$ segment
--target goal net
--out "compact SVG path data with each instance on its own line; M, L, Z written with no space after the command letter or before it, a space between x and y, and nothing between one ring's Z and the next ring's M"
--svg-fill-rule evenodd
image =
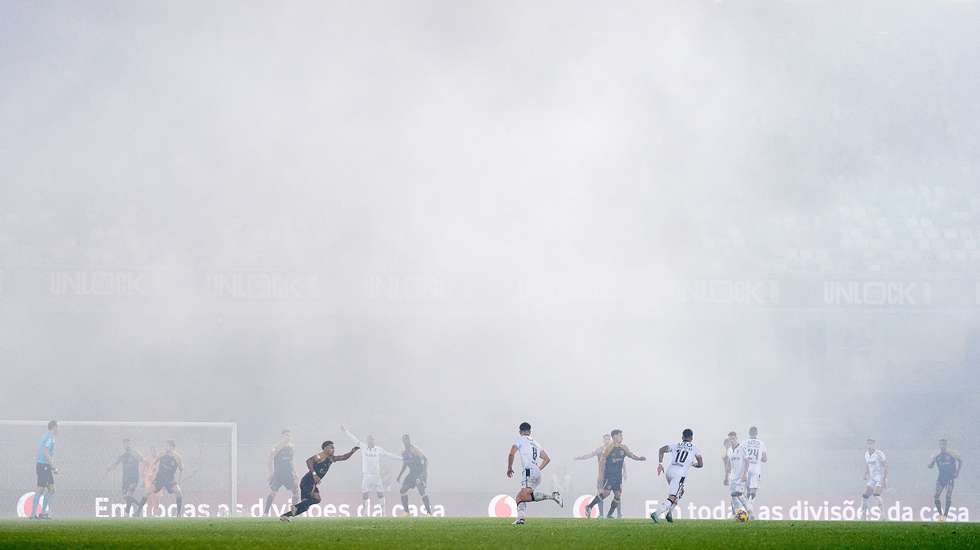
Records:
M178 515L174 496L165 489L153 495L154 459L168 447L168 441L174 441L183 462L183 471L177 476L183 495L183 515L194 517L224 517L237 514L237 427L236 423L202 422L153 422L59 421L59 430L55 442L54 463L58 470L55 480L55 493L50 502L50 515L60 517L99 518L126 517L126 500L122 491L123 475L121 464L108 471L124 450L123 440L129 439L132 449L142 455L139 480L133 496L138 500L147 497L147 516L161 517ZM36 487L36 466L39 443L47 427L47 421L0 420L0 517L26 517L30 512Z

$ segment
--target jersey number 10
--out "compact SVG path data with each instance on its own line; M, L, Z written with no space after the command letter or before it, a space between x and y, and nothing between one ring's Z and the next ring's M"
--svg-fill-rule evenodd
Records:
M686 450L677 449L675 456L674 464L683 464L686 460L688 456L689 452Z

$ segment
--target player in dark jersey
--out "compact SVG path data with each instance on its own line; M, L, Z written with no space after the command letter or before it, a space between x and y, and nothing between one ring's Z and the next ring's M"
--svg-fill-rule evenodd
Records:
M306 460L306 464L309 471L305 474L300 482L301 501L293 505L290 510L280 516L280 521L289 522L291 518L303 514L311 506L321 501L319 489L319 484L334 462L346 461L358 451L359 447L353 447L348 453L341 455L335 455L335 450L333 442L328 440L323 442L321 446L321 452L314 455Z
M602 443L590 453L574 457L574 460L586 460L594 458L597 460L597 491L601 492L603 488L603 484L602 473L603 469L602 462L602 453L611 441L611 435L607 433L602 435ZM604 516L604 501L600 500L598 504L599 516Z
M621 505L624 459L628 457L638 461L645 461L647 457L635 455L623 442L623 435L622 430L616 429L611 432L612 441L603 451L601 458L601 467L602 489L586 507L586 518L590 517L592 508L600 503L612 492L613 499L606 517L611 519L616 511Z
M176 444L174 440L168 440L166 450L156 458L155 463L156 473L152 487L148 489L148 493L140 503L138 507L142 508L151 495L156 495L165 489L176 497L177 517L183 517L183 496L178 481L178 473L183 473L183 464L181 456L176 452Z
M935 465L938 469L938 475L934 497L934 504L939 515L937 520L941 522L946 520L951 504L952 495L955 485L955 480L958 476L962 465L962 461L958 454L947 449L947 439L939 439L940 452L934 456L928 466L931 470ZM946 491L945 500L945 508L942 507L941 496L944 490Z
M404 449L402 454L403 464L402 468L395 481L402 481L400 492L403 515L408 515L408 492L413 488L417 489L420 495L427 513L431 516L432 512L430 500L426 492L428 467L428 461L423 452L412 444L408 434L404 434L402 438ZM408 471L403 482L402 476Z
M279 441L272 449L269 456L269 484L270 492L266 498L264 515L268 516L278 490L283 487L292 493L292 504L299 503L299 488L293 464L294 450L290 430L284 429L281 433L281 437Z
M130 516L138 502L134 497L135 491L139 484L140 478L140 466L143 460L142 454L132 448L129 438L122 440L124 451L107 470L107 473L113 471L117 466L122 465L122 492L126 505L126 515Z

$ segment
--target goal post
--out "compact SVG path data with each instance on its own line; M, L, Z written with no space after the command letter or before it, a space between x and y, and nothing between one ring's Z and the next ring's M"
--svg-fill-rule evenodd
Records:
M122 492L122 467L110 468L123 451L123 439L129 439L131 447L144 458L135 497L150 496L147 507L150 514L158 516L176 515L175 499L164 489L157 496L149 495L153 482L153 459L166 449L168 441L174 441L183 461L183 471L179 480L183 496L182 515L220 517L238 515L238 428L235 422L136 421L96 421L58 420L59 432L55 442L54 462L59 471L55 478L55 494L52 499L51 514L61 517L120 517L125 509L125 498ZM0 518L23 516L29 512L36 486L35 466L40 439L47 428L47 420L0 420Z

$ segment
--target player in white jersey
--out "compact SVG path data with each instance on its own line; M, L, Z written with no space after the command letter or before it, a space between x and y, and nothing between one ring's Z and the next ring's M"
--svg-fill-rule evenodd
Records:
M385 496L385 486L381 473L381 457L402 461L402 456L390 452L376 445L373 435L368 435L366 441L362 443L360 439L341 425L341 430L353 441L356 447L360 447L362 452L362 513L368 517L372 517L371 496L372 492L376 498L375 505L380 505L381 515L384 516L386 503Z
M879 510L879 519L885 519L883 502L881 494L887 484L888 466L885 455L881 450L876 448L876 441L871 438L867 438L867 449L865 453L865 463L866 467L864 477L866 484L862 499L862 514L864 519L869 519L870 506L869 499L873 495Z
M650 517L655 523L659 522L658 515L663 514L668 523L673 521L671 510L683 495L686 477L690 467L703 468L703 459L698 448L693 442L693 431L689 428L682 431L682 442L675 444L664 445L659 450L659 463L657 469L658 476L666 471L666 479L669 486L669 493L667 498L661 503L657 511L651 513ZM669 455L670 462L665 469L664 465L664 455Z
M756 497L761 478L762 464L768 462L767 449L765 443L758 439L758 427L752 426L749 430L749 438L741 444L745 458L748 464L747 487L747 500L750 505L746 508L750 518L754 518L754 501Z
M748 513L752 507L745 496L748 474L748 463L746 459L743 446L739 442L734 431L729 433L726 443L725 468L726 474L725 478L731 499L732 515L736 515L739 509L745 509Z
M559 506L563 506L560 493L556 491L548 495L544 493L533 491L541 482L541 472L551 461L550 457L531 436L531 427L529 423L524 422L519 425L519 436L511 447L508 457L507 477L512 478L514 474L513 466L515 455L520 454L523 470L521 479L522 487L516 496L518 518L513 524L522 526L525 522L527 502L536 502L546 500L555 501Z

